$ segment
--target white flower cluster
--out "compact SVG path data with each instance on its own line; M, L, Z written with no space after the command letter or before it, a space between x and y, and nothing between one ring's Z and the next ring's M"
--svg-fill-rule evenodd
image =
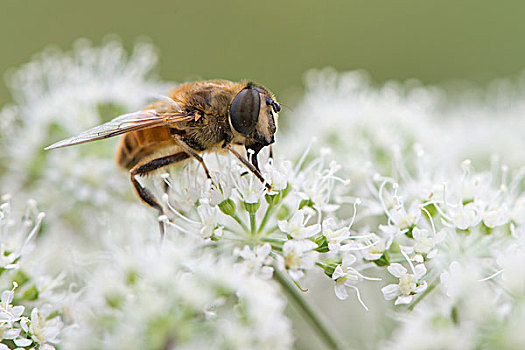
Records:
M353 293L361 304L362 280L375 280L366 287L378 288L387 302L377 305L365 294L368 307L395 310L397 323L385 317L389 329L398 326L385 348L518 348L523 343L525 276L522 267L525 262L525 172L522 168L523 104L505 100L503 90L483 109L465 104L453 110L445 108L443 94L437 90L388 84L379 89L371 88L361 73L338 74L330 70L308 73L307 92L289 125L301 124L289 130L280 130L273 160L263 153L259 162L264 178L273 186L270 192L231 156L211 153L203 156L213 178L209 181L196 161L147 180L166 207L166 238L158 245L157 225L149 208L143 207L133 195L127 175L119 174L113 161L113 140L44 153L42 147L122 113L144 107L147 98L166 91L166 84L146 78L157 59L150 44L138 44L129 58L117 41L93 48L81 40L72 53L47 52L11 74L9 82L16 103L0 111L0 185L22 197L36 197L49 214L37 249L31 250L42 217L31 202L21 229L14 226L8 201L1 200L0 213L0 323L3 338L0 348L29 347L52 349L62 337L65 348L292 348L292 335L281 292L291 293L282 281L283 272L301 292L314 268L325 273L328 292L343 300ZM52 274L47 271L44 256L53 256ZM313 325L321 323L310 314ZM488 117L499 116L499 124Z
M454 109L443 105L443 97L439 91L419 87L409 88L390 83L379 89L372 89L360 73L337 74L329 70L311 73L308 78L309 89L297 117L305 125L314 124L319 144L331 144L336 158L343 166L339 174L353 180L346 193L335 196L335 202L343 204L337 215L344 217L344 207L360 198L362 202L352 228L367 240L370 247L354 252L357 257L376 264L375 270L384 270L391 283L382 284L381 290L386 300L393 300L394 309L402 312L395 318L404 321L385 348L413 349L428 348L519 348L525 319L520 293L510 287L522 289L522 250L525 196L523 158L520 150L523 144L522 100L511 101L505 94L511 91L508 86L491 97L483 108L467 103ZM473 164L483 170L475 172ZM291 144L283 149L294 149Z
M234 265L234 260L214 255L213 251L201 246L193 239L164 240L160 246L155 240L141 238L143 232L136 232L137 236L129 239L126 246L116 242L105 253L99 263L94 265L87 277L82 294L77 300L73 315L76 327L66 334L65 347L75 349L131 349L159 349L176 347L182 349L283 349L290 348L292 341L290 323L283 314L285 303L275 282L258 278L245 269Z
M56 344L60 342L59 335L63 328L63 323L60 315L62 311L61 304L63 297L51 287L46 291L43 284L38 281L46 276L30 276L23 267L27 259L35 237L40 227L44 214L37 211L34 201L29 202L27 211L21 221L13 216L9 196L5 195L0 204L0 251L2 263L0 270L0 286L2 290L0 304L0 324L1 338L0 349L10 349L8 345L12 344L20 348L30 347L46 350L54 350Z
M30 62L10 72L7 80L14 102L0 110L0 119L4 123L0 129L1 157L0 175L2 186L18 198L37 198L43 208L53 207L53 211L47 210L49 229L79 236L91 237L101 230L100 226L93 223L92 217L99 217L102 207L111 218L122 212L118 207L123 201L130 199L131 207L135 201L129 190L129 180L116 170L114 159L115 139L52 152L42 150L47 146L60 139L74 135L88 128L102 123L122 113L140 109L158 94L167 90L166 84L147 77L158 60L151 44L145 42L136 44L131 55L127 55L121 43L115 40L108 41L100 47L93 47L87 40L78 40L72 52L63 52L53 49L46 50Z
M171 219L166 223L186 235L199 236L205 242L217 245L239 257L239 263L264 278L270 278L275 268L285 271L298 286L308 270L319 268L334 280L336 295L341 299L348 297L345 286L354 289L359 294L356 283L364 279L376 279L362 275L359 271L363 264L351 265L358 260L352 252L367 248L370 235L357 235L352 230L353 218L341 221L334 214L340 207L332 202L335 192L343 190L347 182L337 176L339 165L330 159L326 151L323 156L306 162L307 154L294 166L289 162L273 159L263 162L262 174L272 186L272 191L265 190L263 184L227 156L211 155L205 159L212 173L212 180L207 180L201 168L196 164L163 176L169 190L164 197ZM354 206L354 217L359 203L358 199Z

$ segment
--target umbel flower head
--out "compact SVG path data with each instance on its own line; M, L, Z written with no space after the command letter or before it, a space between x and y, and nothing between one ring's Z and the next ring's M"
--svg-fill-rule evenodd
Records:
M166 89L166 84L153 77L151 73L158 59L152 44L140 41L134 47L132 53L128 55L119 41L109 39L101 46L92 46L88 40L78 40L70 53L50 48L38 55L30 62L8 73L7 83L14 101L0 109L0 159L0 176L2 187L17 197L36 198L49 215L48 226L51 230L62 231L71 236L81 237L83 233L93 243L92 237L104 230L93 217L101 217L101 209L113 216L127 214L118 208L122 202L130 199L130 207L136 203L129 193L129 181L116 170L113 157L116 140L109 140L55 152L47 152L42 149L57 139L75 134L84 129L104 122L122 113L142 108L153 97Z
M103 349L132 348L152 349L177 347L186 349L209 348L284 348L290 348L292 340L289 321L283 314L285 304L274 281L259 278L244 266L234 265L234 259L216 255L214 251L200 245L192 236L174 240L171 229L160 247L156 239L144 239L141 232L129 232L134 237L123 247L118 241L106 251L105 258L93 268L87 277L86 286L75 308L74 316L77 326L68 333L64 343L67 348L84 349L99 348Z
M127 176L118 173L113 163L113 141L94 143L56 153L42 153L42 148L54 140L146 104L148 98L167 87L149 74L157 58L151 44L138 44L129 57L118 42L111 41L97 48L81 40L69 54L49 50L8 77L15 102L0 111L0 186L16 191L14 198L37 197L47 212L43 237L36 238L42 217L32 202L26 215L13 214L8 199L0 202L0 323L3 339L0 348L173 348L292 348L291 326L284 314L284 298L275 281L288 278L294 291L301 296L317 268L327 276L319 289L342 300L357 301L382 315L380 321L397 326L390 340L382 343L387 348L519 348L523 342L525 279L522 272L525 230L525 212L522 102L509 100L504 89L486 103L444 108L441 91L420 86L408 88L394 82L374 89L361 72L338 73L332 70L312 71L307 76L307 92L294 113L286 117L301 121L301 129L280 130L274 159L259 159L262 172L273 188L269 191L234 159L223 155L204 155L213 179L207 179L196 161L147 180L167 208L165 242L158 244L156 219L131 194ZM378 280L377 275L384 279L369 284L381 291L387 303L374 303L369 295L360 295L366 280ZM373 347L382 341L349 326L343 331ZM54 267L49 272L44 255L53 256ZM342 328L348 324L335 321Z
M335 191L348 183L336 175L339 166L326 156L311 161L300 161L295 166L288 161L280 161L277 157L264 162L263 174L272 186L272 191L267 191L261 182L243 169L229 157L221 155L206 156L205 160L212 173L212 181L207 181L201 168L194 164L162 176L169 190L163 195L170 217L167 224L183 235L199 237L203 243L218 246L220 250L233 251L238 258L240 266L244 265L250 270L270 278L275 267L286 272L295 283L300 283L308 271L317 268L332 277L336 268L342 263L344 253L361 248L364 244L363 237L351 231L352 223L343 223L332 214L339 206L332 202ZM340 284L344 279L341 275L333 281ZM337 294L341 298L347 298L342 292ZM363 276L358 273L356 282ZM360 268L356 264L355 271Z
M37 210L35 201L29 201L25 214L21 220L13 212L10 195L3 195L0 202L0 246L3 265L0 271L0 287L2 291L0 301L0 331L1 338L0 349L10 349L6 344L13 344L17 347L37 347L41 349L53 350L60 341L60 336L64 326L61 315L64 310L62 301L63 297L53 288L44 291L38 279L46 279L43 275L35 276L23 267L31 264L34 254L30 254L45 214ZM56 302L52 306L50 302Z

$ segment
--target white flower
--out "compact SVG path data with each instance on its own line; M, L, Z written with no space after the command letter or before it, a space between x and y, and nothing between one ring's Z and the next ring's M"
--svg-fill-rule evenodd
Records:
M269 243L265 243L264 245L258 246L253 250L248 246L244 246L243 250L237 250L236 254L240 256L243 260L242 264L248 271L253 273L257 273L264 279L270 279L273 275L273 267L267 265L271 264L271 259L269 257L271 250L271 246Z
M303 170L295 174L295 177L290 178L290 180L298 189L297 193L301 199L313 203L313 207L324 212L332 212L338 209L339 205L330 203L330 196L336 181L340 182L344 182L343 180L335 176L335 173L340 170L340 165L334 161L330 162L329 166L325 168L323 156L322 154L320 158L313 161Z
M503 225L507 223L509 219L509 214L506 205L502 205L483 212L482 217L483 222L487 227L492 228Z
M386 300L391 300L397 297L394 305L403 304L407 304L411 302L416 294L422 293L427 287L426 281L422 281L421 279L427 272L425 265L421 264L415 266L412 273L408 273L407 269L400 264L396 263L392 263L387 269L393 276L399 278L399 283L386 286L381 289Z
M59 316L48 319L53 310L50 305L44 305L40 313L37 307L32 310L30 320L24 320L21 324L23 330L30 335L33 340L42 348L47 349L54 349L54 347L47 343L51 343L55 344L59 342L58 337L63 327L63 324Z
M280 260L280 265L288 270L289 275L296 281L300 280L304 275L304 271L312 268L318 259L319 253L313 250L318 246L314 242L307 240L290 240L285 242L283 246L282 252L284 260Z
M217 205L229 198L230 198L232 190L232 185L229 179L225 174L221 172L222 173L213 173L213 182L207 179L206 185L203 189L203 197L208 198L210 205L213 206Z
M235 174L234 179L235 186L243 202L251 204L259 203L263 196L266 190L264 185L250 173L243 177L244 171L240 170L238 165L232 168L232 172Z
M338 298L342 300L346 299L348 295L346 288L347 287L355 288L354 284L359 280L359 274L351 265L355 263L357 259L354 255L348 254L344 256L341 264L336 266L332 278L335 282L335 293Z
M481 211L477 204L472 202L465 205L459 204L455 207L449 206L448 209L447 214L451 217L453 225L457 228L462 230L466 230L470 227L477 225L481 220Z
M285 303L274 280L265 280L236 265L231 255L217 256L216 252L199 244L200 240L193 235L185 235L177 238L167 233L161 248L155 244L156 240L144 240L144 235L140 231L133 234L137 241L123 250L119 246L110 247L109 260L97 262L89 283L80 297L74 317L78 327L69 329L61 346L66 349L117 348L135 349L157 348L172 344L173 339L177 339L177 347L190 349L227 348L291 348L290 321L283 315ZM255 254L257 259L266 255L268 249L264 245ZM108 305L108 298L116 294L115 303ZM252 252L245 251L241 255L253 257ZM129 274L131 269L134 277L130 282Z
M28 215L23 219L21 227L12 228L15 224L11 216L11 207L9 201L0 205L0 268L9 269L14 269L18 268L18 261L21 257L27 244L33 240L39 229L45 214L38 211L34 200L28 200Z
M272 187L272 191L276 192L284 190L287 186L289 177L291 173L291 162L283 162L281 165L283 169L278 169L274 161L271 161L265 164L264 169L263 175L266 181L268 181Z
M218 226L217 221L218 211L217 207L212 207L206 203L202 203L197 209L200 217L202 225L200 231L202 238L209 238L214 236L218 237L222 237L222 227Z
M435 234L432 234L429 230L425 229L421 229L418 227L414 227L412 234L415 243L411 249L417 254L413 259L417 262L424 262L423 254L427 259L432 259L437 253L437 249L434 249L436 245L442 242L445 238L447 232L445 229L441 230Z
M407 212L401 200L397 197L393 197L398 203L394 205L394 208L389 212L390 218L395 226L402 230L410 228L416 224L417 224L421 216L421 211L419 202L413 202L410 206Z
M330 217L331 218L325 219L322 223L322 233L326 238L328 245L329 250L334 253L338 253L341 247L342 242L349 238L350 232L348 227L344 227L337 229L337 224L334 218Z
M25 308L24 306L14 306L11 304L13 300L14 296L14 291L16 287L16 283L12 290L7 290L2 292L0 306L0 325L10 327L16 322L20 320L23 312Z
M287 233L293 238L299 240L306 239L315 235L320 232L321 228L321 224L314 224L306 227L309 218L305 218L305 212L302 210L297 210L289 221L282 220L277 223L281 231Z

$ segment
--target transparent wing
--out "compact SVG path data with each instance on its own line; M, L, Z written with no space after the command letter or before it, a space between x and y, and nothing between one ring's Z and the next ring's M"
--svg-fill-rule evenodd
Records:
M193 120L194 116L188 114L180 110L173 112L159 112L153 109L148 109L119 116L112 120L106 123L85 131L76 136L57 142L45 148L46 150L70 146L102 139L104 139L130 132L154 127L163 126L174 123Z

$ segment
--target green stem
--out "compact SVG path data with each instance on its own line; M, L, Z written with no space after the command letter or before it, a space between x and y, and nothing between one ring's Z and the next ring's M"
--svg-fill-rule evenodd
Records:
M288 240L284 239L276 238L266 237L261 237L260 240L262 242L274 243L282 245Z
M269 205L261 222L261 223L257 232L260 233L261 233L265 226L267 222L274 207L274 205L273 204L269 204Z
M293 300L298 307L302 312L306 319L317 333L320 339L326 343L330 349L344 349L340 342L337 341L335 336L331 334L328 327L323 324L316 313L299 292L296 287L292 285L282 273L276 268L274 272L274 277L280 284L291 300Z
M410 311L412 311L419 302L427 295L438 285L437 280L434 280L420 296L408 307L409 312Z
M250 231L253 237L256 233L257 232L256 227L256 214L255 212L251 212L249 213L250 223Z
M274 225L271 229L268 230L263 233L263 236L267 236L272 234L273 233L279 228L278 225Z
M248 232L247 226L244 223L236 214L230 216L242 227L244 231Z

